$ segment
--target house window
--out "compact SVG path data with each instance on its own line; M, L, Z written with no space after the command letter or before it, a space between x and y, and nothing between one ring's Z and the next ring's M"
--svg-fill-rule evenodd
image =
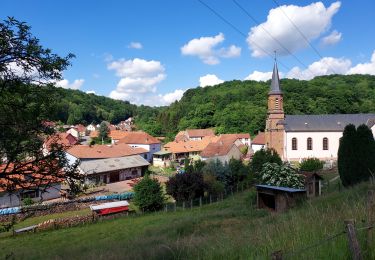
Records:
M307 150L312 150L313 149L312 138L310 137L308 138L307 139Z
M329 138L325 137L323 139L323 150L328 150L328 139Z
M38 198L39 196L39 190L31 190L29 191L25 191L21 194L21 198L23 199L28 198Z
M297 150L298 149L297 146L297 138L292 138L292 150Z

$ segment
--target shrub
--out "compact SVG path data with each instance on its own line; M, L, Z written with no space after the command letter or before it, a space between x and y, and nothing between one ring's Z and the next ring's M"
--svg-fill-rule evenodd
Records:
M262 184L270 185L275 186L295 188L304 188L303 176L298 174L295 170L287 165L279 165L275 163L265 163L260 174L260 180Z
M262 170L263 165L266 163L275 163L279 165L282 165L282 161L280 157L275 150L271 149L267 149L267 150L262 149L254 153L252 160L250 164L250 168L252 172L255 176L259 178L259 175Z
M303 159L300 165L300 170L303 171L311 172L321 170L323 167L324 163L317 158L310 158L306 159Z
M190 173L184 173L178 174L171 178L169 180L166 184L166 188L167 194L171 195L176 201L184 201L194 199L200 197L204 195L205 185L202 172L192 172Z
M156 179L152 179L147 174L134 188L134 200L133 198L134 203L138 208L144 212L148 212L155 211L162 209L164 205L165 199L160 183Z
M23 205L25 206L29 206L34 204L34 201L30 198L24 198L22 201Z

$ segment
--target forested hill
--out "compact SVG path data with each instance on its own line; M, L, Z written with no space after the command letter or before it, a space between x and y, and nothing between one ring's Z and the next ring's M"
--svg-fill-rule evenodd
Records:
M60 121L65 124L74 124L83 123L81 124L99 123L104 120L116 124L125 119L138 115L139 120L142 122L152 122L149 120L156 117L162 108L153 108L145 106L137 106L126 101L115 100L107 97L91 94L87 94L81 91L61 88L53 88L53 93L58 97L58 101L56 105L56 109L55 113L51 114L51 120Z
M203 128L214 127L218 133L248 132L252 134L264 129L267 109L267 94L269 90L270 82L242 81L230 81L211 87L189 89L185 92L181 100L172 104L168 107L153 108L145 106L138 106L122 101L114 100L106 97L89 94L76 90L71 90L56 88L56 91L60 98L57 107L57 113L52 116L51 120L58 120L69 124L84 123L88 124L92 122L98 123L104 120L116 123L134 115L137 127L157 136L164 135L171 137L178 131L188 128ZM333 75L317 77L309 81L286 79L281 79L281 87L284 94L284 109L287 114L316 114L339 113L375 113L375 76L361 75Z
M158 116L157 124L152 130L161 134L175 133L186 128L203 128L214 127L218 133L248 132L252 134L264 129L267 109L267 94L269 90L270 82L242 81L230 81L211 87L189 89L179 102L173 103ZM320 114L343 113L375 113L375 76L363 75L332 75L317 77L309 81L281 79L281 87L284 94L284 109L286 114Z

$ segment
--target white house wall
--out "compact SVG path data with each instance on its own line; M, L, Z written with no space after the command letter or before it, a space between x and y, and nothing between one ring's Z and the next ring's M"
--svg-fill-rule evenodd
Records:
M336 160L339 146L339 140L342 136L342 132L286 132L284 140L284 160L295 161L299 161L305 158L314 157L318 158L322 160ZM312 150L307 150L307 138L312 137ZM328 150L323 150L323 138L328 138ZM297 138L297 150L292 150L292 138Z
M132 147L142 148L148 151L146 160L151 161L152 161L153 155L156 151L157 152L161 150L161 144L159 143L155 144L127 144L130 145Z
M262 149L263 147L264 149L264 145L254 144L252 144L251 147L254 153Z

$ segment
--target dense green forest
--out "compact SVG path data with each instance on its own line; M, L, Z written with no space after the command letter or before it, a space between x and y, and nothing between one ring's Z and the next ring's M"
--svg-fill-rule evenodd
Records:
M181 100L166 107L153 108L146 106L137 106L125 101L117 101L106 97L87 94L80 91L57 88L58 93L61 97L54 119L70 124L98 122L105 120L115 123L134 115L137 127L155 135L165 135L171 137L180 130L188 128L204 128L215 127L217 133L248 132L252 134L264 129L267 109L267 94L269 90L270 82L242 81L230 81L211 87L188 89ZM375 113L375 76L363 75L331 75L318 77L308 81L285 79L281 79L281 85L284 95L284 109L287 114L317 114L340 113Z
M248 132L252 134L264 129L267 109L267 94L269 90L270 82L242 81L229 81L213 87L197 88L187 90L181 100L172 104L166 109L160 113L157 120L158 124L154 126L156 131L161 130L160 134L167 134L188 128L202 128L215 127L217 133ZM375 77L367 75L331 75L318 77L308 81L285 79L281 80L281 87L284 94L284 109L286 114L298 114L375 113Z

